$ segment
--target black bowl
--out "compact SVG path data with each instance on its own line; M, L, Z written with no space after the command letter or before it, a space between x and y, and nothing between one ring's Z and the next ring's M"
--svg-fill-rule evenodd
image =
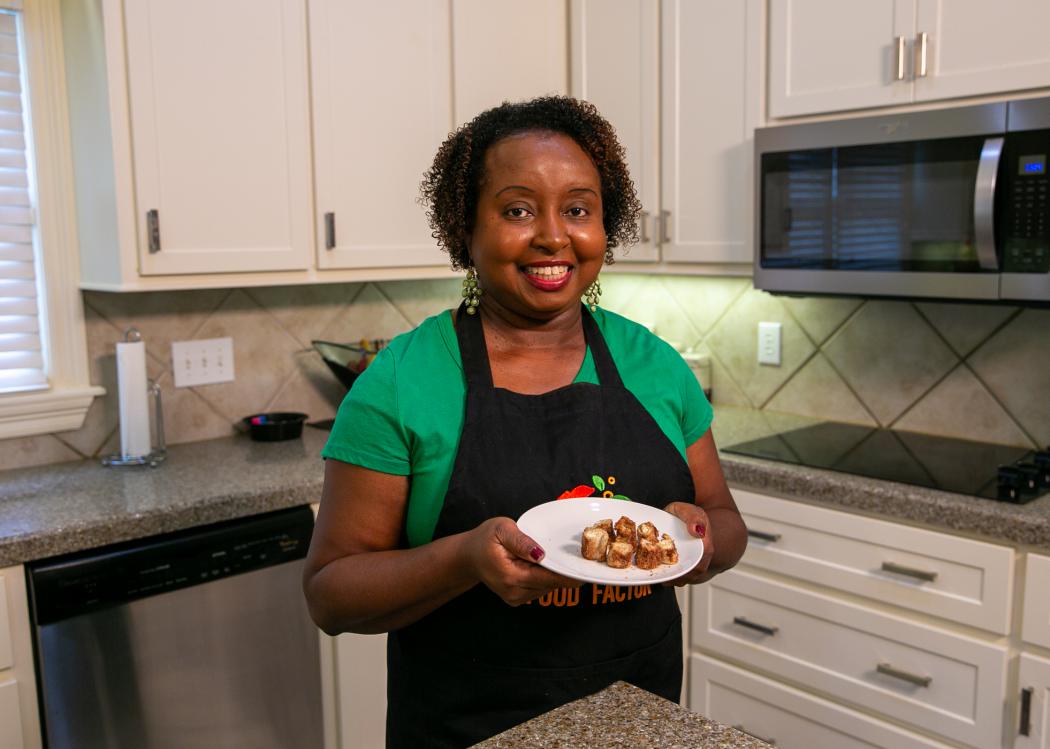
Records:
M257 441L278 441L294 439L301 436L304 421L308 418L307 414L292 412L271 412L251 415L242 419L242 423L247 427L251 439Z

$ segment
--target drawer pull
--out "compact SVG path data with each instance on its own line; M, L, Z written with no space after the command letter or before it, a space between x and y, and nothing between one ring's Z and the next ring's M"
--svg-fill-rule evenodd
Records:
M737 625L757 631L770 636L776 635L778 631L778 627L772 626L768 626L753 622L743 617L738 616L733 618L733 623Z
M886 561L882 563L881 568L884 571L914 578L923 581L932 582L936 580L938 573L909 567Z
M879 673L896 678L917 686L927 688L932 682L932 677L928 676L922 676L898 669L887 663L878 663L876 670Z
M767 744L776 748L777 745L774 739L763 737L749 731L740 724L735 724L731 727L743 733Z
M780 540L781 534L772 533L750 529L748 529L747 534L750 537L769 542L776 542Z
M1023 736L1030 736L1031 728L1031 704L1033 693L1033 688L1027 687L1022 689L1021 694L1020 719L1019 734Z

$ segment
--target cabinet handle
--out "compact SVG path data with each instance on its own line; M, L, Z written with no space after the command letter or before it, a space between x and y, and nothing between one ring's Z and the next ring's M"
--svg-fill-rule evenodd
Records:
M746 729L740 724L734 724L732 727L737 730L769 745L775 747L777 746L776 741L771 738L767 738L751 732Z
M1028 687L1021 689L1020 721L1019 730L1019 735L1026 736L1030 736L1031 728L1031 702L1033 694L1033 688Z
M884 571L906 576L925 581L932 582L936 580L938 573L909 567L897 564L893 562L886 561L882 563L881 568Z
M325 246L327 250L331 250L335 248L336 243L335 226L335 216L333 212L326 212L324 215L325 231Z
M646 244L651 240L647 232L648 221L650 215L648 211L643 210L639 214L640 240L641 244Z
M770 533L751 529L747 529L747 536L769 542L776 542L780 540L782 534Z
M925 78L928 74L928 34L925 32L920 32L916 38L916 53L917 57L915 78Z
M769 626L753 622L743 617L738 616L733 618L733 623L737 625L757 631L770 636L776 635L778 631L778 627L774 626Z
M887 663L883 662L878 664L876 668L876 672L893 677L917 686L927 688L932 683L932 677L926 676L922 676L898 669Z
M997 175L1004 145L1004 137L990 137L985 139L980 156L974 187L973 216L977 257L981 269L997 271L999 267L995 238L995 208Z
M155 209L151 209L146 212L148 248L150 253L158 253L161 249L159 223L159 212Z
M895 37L897 62L894 80L899 81L905 80L905 60L906 40L904 36Z
M659 227L659 239L658 241L661 245L670 243L671 241L669 226L671 214L671 212L666 210L660 210L658 221Z

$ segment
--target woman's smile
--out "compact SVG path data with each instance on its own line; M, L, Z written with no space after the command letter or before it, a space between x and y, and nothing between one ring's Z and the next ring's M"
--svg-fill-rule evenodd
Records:
M529 283L541 290L551 292L560 290L570 282L573 271L572 266L567 263L536 263L525 266L521 269Z

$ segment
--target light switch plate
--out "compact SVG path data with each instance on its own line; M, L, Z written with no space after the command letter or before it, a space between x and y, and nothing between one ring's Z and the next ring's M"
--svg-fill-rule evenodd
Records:
M758 329L758 350L757 355L758 363L775 366L781 366L781 322L759 322Z
M233 343L231 337L172 342L172 353L175 387L187 387L233 381L234 373Z

